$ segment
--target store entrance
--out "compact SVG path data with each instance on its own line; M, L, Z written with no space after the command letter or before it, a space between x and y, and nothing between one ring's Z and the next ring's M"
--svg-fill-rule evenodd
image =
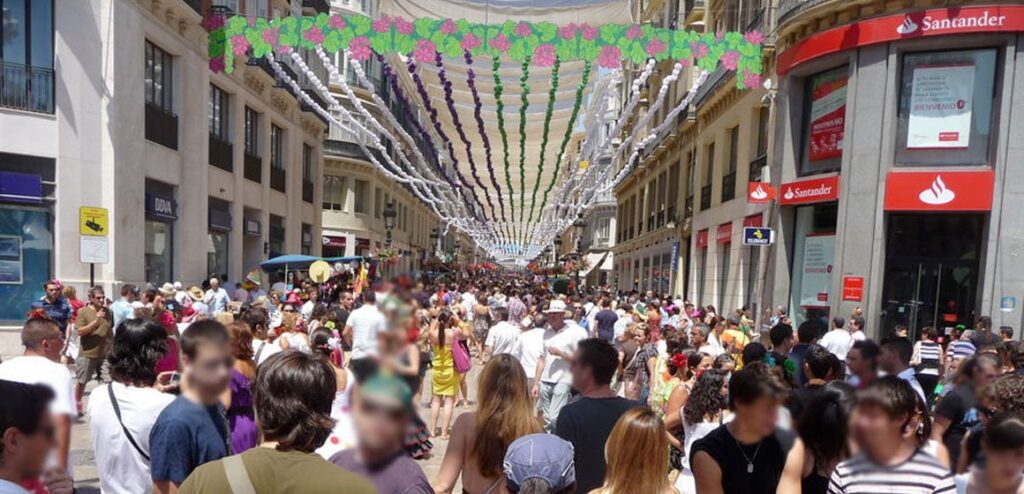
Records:
M911 339L917 339L920 329L925 326L935 326L941 335L959 323L971 327L976 316L980 248L985 218L985 214L894 214L889 217L885 276L883 292L884 307L881 336L888 336L897 325L906 325Z

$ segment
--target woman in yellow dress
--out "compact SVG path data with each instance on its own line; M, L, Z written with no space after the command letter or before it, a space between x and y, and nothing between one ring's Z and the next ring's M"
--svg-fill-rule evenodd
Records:
M430 421L430 431L437 436L439 429L437 425L440 411L443 403L443 426L441 433L444 440L448 438L455 398L459 388L461 375L455 371L451 345L456 344L457 337L466 337L456 318L446 309L442 309L435 320L431 324L427 334L434 351L432 363L431 389L432 393Z

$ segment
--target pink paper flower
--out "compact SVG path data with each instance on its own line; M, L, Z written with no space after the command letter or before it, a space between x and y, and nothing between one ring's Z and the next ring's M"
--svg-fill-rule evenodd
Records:
M394 22L396 29L399 34L407 36L412 34L414 30L414 25L410 22L401 17L395 17Z
M699 43L696 48L695 53L697 58L702 58L708 55L708 46L702 43Z
M582 36L584 40L588 41L592 41L596 39L599 35L599 29L588 24L587 22L582 25Z
M723 40L725 32L721 30L718 30L715 35L715 40L716 42L720 42Z
M632 25L626 33L627 39L633 40L639 38L643 36L643 32L642 28L638 25Z
M524 37L532 35L532 28L528 23L524 22L519 22L514 29L514 33L519 36Z
M285 45L279 45L277 48L278 53L282 55L287 55L291 53L293 49L289 46Z
M662 41L656 37L649 42L645 48L646 53L650 56L654 56L666 50L668 46Z
M247 23L249 27L255 27L256 25L256 18L252 17L250 17L247 19Z
M508 38L502 33L490 40L490 44L491 48L503 53L507 52L509 49L511 44Z
M614 69L619 67L621 62L621 51L617 46L607 45L601 48L598 58L599 67Z
M450 35L455 33L458 31L458 27L456 23L451 19L445 19L442 23L440 27L440 31L445 34Z
M247 51L250 46L249 42L244 35L233 35L230 40L232 47L233 55L238 56L245 55Z
M532 59L535 66L540 67L550 67L554 65L556 58L554 45L549 44L543 44L538 46L534 51Z
M678 62L684 67L688 67L692 64L692 60L688 58L683 58L685 59L679 59Z
M752 44L758 45L764 42L765 38L764 34L758 30L754 30L744 34L744 40Z
M382 17L376 20L372 24L372 28L375 32L380 33L385 33L389 31L390 27L390 20L388 16L384 15Z
M277 46L279 38L280 28L275 27L264 30L261 34L261 38L263 42L273 47Z
M211 71L216 72L222 72L225 68L225 62L224 57L216 57L210 59L208 64Z
M736 51L728 51L721 56L720 61L725 68L729 70L735 70L738 62L740 58L740 54Z
M346 24L344 18L338 14L334 14L329 17L328 22L328 26L333 29L341 30L345 29Z
M743 81L745 86L748 88L755 88L761 86L761 75L757 74L746 71L744 71Z
M574 23L570 23L570 24L563 26L558 29L559 34L562 38L567 40L572 39L576 36L577 29L577 25Z
M322 44L325 37L323 33L318 26L314 25L306 31L303 35L306 40L311 42L315 44Z
M472 33L467 33L463 38L460 45L465 51L470 51L476 48L482 44L481 40L476 36Z
M226 22L226 17L223 15L218 13L208 17L205 21L205 26L208 31L212 31L220 28L224 26Z
M353 39L350 43L348 48L352 59L359 61L367 60L372 56L372 52L368 38L364 36L360 36Z
M413 56L416 61L420 63L432 63L435 61L436 51L436 47L432 41L420 39L417 43L413 53Z

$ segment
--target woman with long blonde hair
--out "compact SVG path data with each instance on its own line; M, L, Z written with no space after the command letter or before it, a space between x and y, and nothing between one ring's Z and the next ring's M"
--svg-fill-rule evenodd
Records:
M590 492L592 494L622 494L639 493L662 494L679 494L669 481L667 468L669 457L668 441L662 421L654 411L647 407L637 407L627 411L616 423L609 436L605 448L605 454L607 466L604 486Z
M438 494L447 494L451 492L456 481L461 476L464 494L500 494L506 492L503 473L503 459L509 445L518 438L530 434L542 432L543 428L534 411L527 384L527 376L518 360L507 354L500 354L491 358L479 375L477 398L479 402L478 411L464 413L457 418L434 488Z

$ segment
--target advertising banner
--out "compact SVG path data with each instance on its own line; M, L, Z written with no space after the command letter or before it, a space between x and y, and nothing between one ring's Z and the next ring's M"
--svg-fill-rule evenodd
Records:
M913 75L907 141L907 149L963 149L968 147L969 142L974 90L975 68L974 63L953 63L947 64L919 65L913 69Z
M884 209L888 211L991 211L994 191L994 172L990 169L972 171L932 171L910 172L889 172L886 179Z
M833 270L835 234L822 234L820 235L809 235L805 238L804 247L800 296L800 306L805 307L827 307L829 300L828 293L831 281L831 275Z
M812 162L827 159L841 157L842 153L845 119L847 84L847 72L845 67L839 70L835 70L814 76L811 82L811 90L810 127L808 141L808 160Z
M23 280L23 263L22 240L21 236L9 235L0 235L0 284L21 284Z

